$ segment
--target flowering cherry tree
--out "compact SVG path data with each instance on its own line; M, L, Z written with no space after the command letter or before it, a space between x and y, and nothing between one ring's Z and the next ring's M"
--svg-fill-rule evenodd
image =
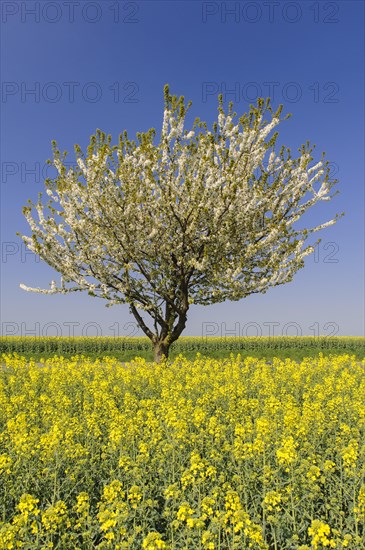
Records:
M111 145L111 137L98 130L92 135L86 155L75 145L77 165L67 170L65 164L66 153L61 154L53 140L53 160L47 161L57 169L58 177L44 181L49 201L43 205L41 192L37 203L30 202L23 210L32 232L31 236L21 236L28 248L61 274L60 283L51 282L50 289L33 288L20 284L24 290L48 294L86 291L92 296L106 299L108 306L127 303L139 326L152 341L156 362L168 355L170 345L179 338L185 327L190 304L206 305L227 300L239 300L254 293L264 293L271 287L287 283L304 264L304 257L314 251L314 246L303 246L309 235L336 222L339 214L329 221L309 229L294 229L293 225L314 203L331 199L330 191L336 180L330 180L330 164L323 159L311 165L313 148L308 142L299 149L299 157L293 158L289 148L283 147L276 151L277 132L272 133L281 120L282 105L274 113L269 100L260 99L238 121L231 102L226 110L219 95L218 118L211 130L197 117L189 129L185 129L185 120L192 103L186 104L184 98L171 95L167 84L164 90L165 105L160 143L155 144L156 129L137 134L137 141L130 140L126 131L120 135L118 145ZM38 213L37 221L32 215L32 208ZM149 324L146 315L152 317Z

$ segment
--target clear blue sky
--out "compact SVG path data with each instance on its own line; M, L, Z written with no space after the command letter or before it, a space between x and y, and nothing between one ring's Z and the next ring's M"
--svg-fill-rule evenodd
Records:
M90 135L98 127L115 137L126 128L130 136L153 127L160 131L163 110L163 85L169 83L172 92L193 101L191 113L212 124L217 115L217 95L226 91L225 102L232 99L239 115L259 96L271 96L273 105L284 104L284 110L294 115L281 125L280 139L294 151L308 139L317 145L317 157L325 150L340 181L337 187L340 192L334 200L317 205L306 219L310 226L328 220L337 212L347 212L337 224L312 237L322 236L322 242L315 256L307 256L305 268L299 271L292 283L274 288L264 295L254 295L244 300L190 309L186 335L263 334L315 334L364 335L364 5L363 1L315 2L257 2L143 1L55 2L1 1L2 40L1 205L1 312L2 334L37 333L67 335L73 326L76 334L133 334L133 319L126 305L106 308L103 301L85 295L50 296L28 293L19 288L19 283L44 287L59 274L30 255L26 255L16 232L30 234L21 210L29 198L35 200L43 187L46 160L51 156L51 140L56 138L61 150L68 150L72 159L74 143L86 149Z

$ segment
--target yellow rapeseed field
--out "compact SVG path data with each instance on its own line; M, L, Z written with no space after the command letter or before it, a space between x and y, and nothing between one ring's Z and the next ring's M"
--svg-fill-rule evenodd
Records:
M231 355L230 359L209 359L197 354L195 361L189 361L181 355L171 363L153 364L139 358L124 366L115 359L92 360L82 356L67 360L62 357L48 359L42 367L17 355L2 355L0 377L0 549L144 549L221 549L314 550L326 548L359 550L365 548L365 363L350 355L308 358L300 362L274 359L271 365L264 360Z

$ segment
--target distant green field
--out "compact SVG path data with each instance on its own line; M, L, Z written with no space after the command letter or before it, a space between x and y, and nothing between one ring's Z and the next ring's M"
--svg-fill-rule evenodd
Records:
M274 357L295 359L299 360L309 356L317 356L320 351L325 355L346 353L352 355L361 361L365 356L365 337L316 337L312 336L306 337L285 336L267 337L197 337L185 336L181 338L171 346L169 359L173 359L182 353L188 359L195 358L197 351L204 356L215 358L222 358L229 357L231 353L235 354L240 353L243 357L248 356L270 359ZM0 354L7 353L16 353L36 360L62 354L66 359L76 355L83 355L94 358L101 357L105 355L114 357L122 361L128 361L137 356L152 362L153 356L152 345L147 337L0 337Z

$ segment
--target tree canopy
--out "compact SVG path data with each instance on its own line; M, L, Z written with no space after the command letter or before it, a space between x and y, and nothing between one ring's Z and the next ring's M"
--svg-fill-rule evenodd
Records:
M31 228L31 236L21 236L26 245L61 275L60 283L52 282L49 289L33 288L21 284L22 289L48 294L86 291L92 296L106 300L108 306L127 303L138 324L154 345L155 360L159 361L184 330L190 304L207 305L228 300L239 300L254 293L265 293L269 288L289 282L318 242L304 246L310 234L334 224L341 214L320 225L306 229L294 229L294 225L306 211L319 201L329 201L335 194L329 194L337 180L330 180L330 168L323 152L321 160L313 163L313 147L307 141L299 150L299 155L295 158L288 147L276 148L278 132L273 130L290 115L282 116L282 105L274 112L268 99L261 99L238 119L231 102L224 110L223 97L219 95L218 118L211 129L197 117L189 129L185 129L187 113L193 104L182 97L172 96L166 84L164 91L165 103L161 135L157 144L154 127L130 140L126 130L120 135L118 145L111 145L112 138L99 130L92 136L86 154L75 144L76 165L66 169L66 153L61 153L53 140L53 160L48 161L56 168L58 176L45 180L48 201L43 204L41 192L37 203L31 202L22 210ZM152 325L144 319L147 314L152 320Z

